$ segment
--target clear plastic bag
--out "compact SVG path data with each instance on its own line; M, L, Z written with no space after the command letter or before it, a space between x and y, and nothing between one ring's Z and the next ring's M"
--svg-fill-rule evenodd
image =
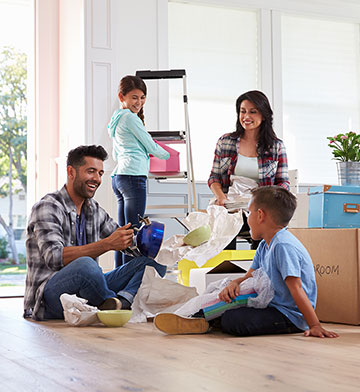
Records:
M274 290L269 278L261 267L253 272L252 276L241 283L240 288L240 295L254 291L258 294L255 298L248 298L247 307L262 308L266 308L274 296ZM191 299L175 311L175 313L181 316L188 317L196 313L205 306L211 302L217 300L219 294L228 284L232 280L229 278L225 278L225 279L213 282L209 285L203 294Z

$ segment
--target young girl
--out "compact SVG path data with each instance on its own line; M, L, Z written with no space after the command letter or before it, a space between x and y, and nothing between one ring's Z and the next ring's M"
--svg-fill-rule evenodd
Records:
M118 221L120 226L123 226L130 222L133 224L138 224L138 214L142 216L144 215L146 203L146 188L147 178L149 171L149 153L161 159L168 159L170 154L157 144L154 141L150 135L145 129L143 109L146 99L147 88L143 80L135 76L126 76L121 79L118 91L118 95L122 108L115 111L108 126L109 135L113 142L113 157L117 164L112 173L112 187L118 202ZM117 267L133 259L119 252L115 252L115 265Z

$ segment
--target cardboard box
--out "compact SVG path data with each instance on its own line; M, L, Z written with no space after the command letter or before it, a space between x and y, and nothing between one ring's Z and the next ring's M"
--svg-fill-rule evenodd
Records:
M180 167L179 152L171 148L164 143L160 142L156 140L154 141L164 149L169 152L170 156L168 160L164 160L150 155L150 166L149 173L159 173L163 175L167 173L171 174L180 172Z
M322 186L314 187L309 190L309 227L340 228L360 228L360 186L340 186L324 185Z
M229 260L231 261L252 260L255 254L255 250L223 250L217 255L210 259L202 266L200 268L207 268L209 270L218 265L224 261ZM180 272L178 282L186 286L189 286L189 274L191 269L199 269L199 267L195 262L185 259L183 259L178 262L178 268Z
M190 270L189 281L189 287L196 287L197 291L199 295L203 294L206 288L210 283L229 277L233 279L244 276L252 264L252 260L248 260L234 261L227 260L222 262L215 267L211 268L196 268Z
M312 259L314 266L318 292L316 311L320 321L349 324L356 325L360 325L360 229L320 229L311 228L305 229L295 228L288 230L301 241L308 251Z

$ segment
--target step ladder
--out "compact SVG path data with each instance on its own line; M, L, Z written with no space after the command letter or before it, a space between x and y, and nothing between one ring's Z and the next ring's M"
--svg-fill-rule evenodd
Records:
M184 69L179 69L175 70L138 70L135 75L144 80L182 79L183 85L183 96L185 123L184 124L184 130L178 131L169 131L165 130L149 131L150 135L156 140L160 141L165 144L185 144L186 158L186 171L177 173L173 175L165 175L149 173L149 179L164 180L171 178L184 178L187 182L187 204L153 205L147 205L145 210L160 210L164 209L181 210L183 212L169 213L163 213L145 214L150 217L161 217L166 218L183 217L192 211L197 210L197 206L195 184L193 165L190 134L188 107L188 102L186 82L186 73Z

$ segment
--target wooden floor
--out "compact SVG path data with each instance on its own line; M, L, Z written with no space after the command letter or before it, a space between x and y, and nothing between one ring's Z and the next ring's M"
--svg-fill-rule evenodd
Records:
M52 392L53 391L125 391L129 392L154 391L222 391L360 391L360 327L340 325L325 325L342 335L337 339L304 338L302 334L244 338L230 337L219 332L203 335L167 336L156 330L151 323L129 324L121 328L109 328L101 326L76 328L59 321L37 323L21 318L22 299L0 299L0 391Z

